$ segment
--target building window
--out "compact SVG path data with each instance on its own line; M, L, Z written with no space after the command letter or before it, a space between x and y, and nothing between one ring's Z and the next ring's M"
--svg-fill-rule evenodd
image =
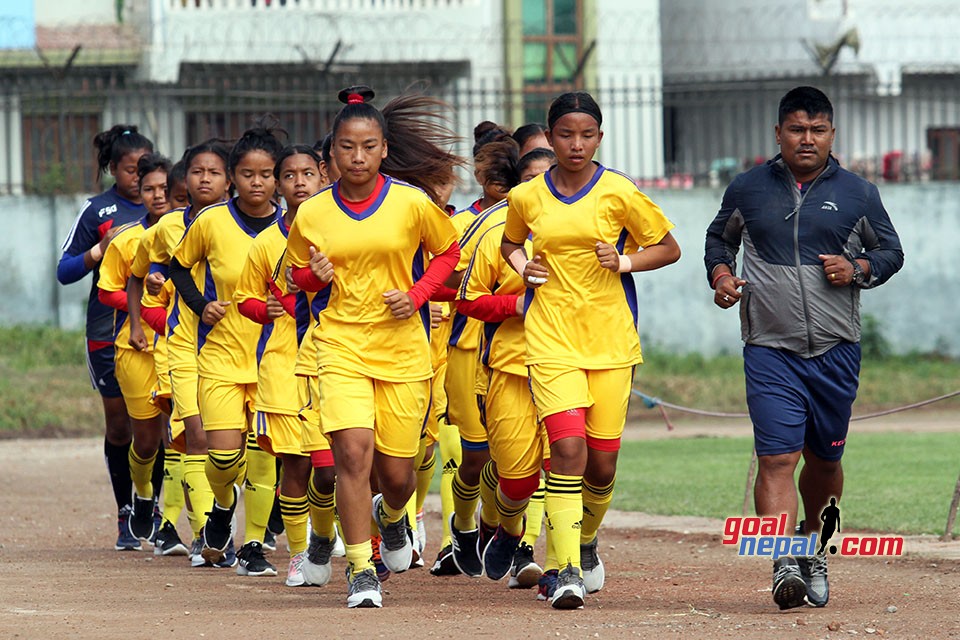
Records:
M524 114L525 122L544 122L549 102L556 96L563 92L582 88L581 57L583 53L583 0L522 0L522 23Z

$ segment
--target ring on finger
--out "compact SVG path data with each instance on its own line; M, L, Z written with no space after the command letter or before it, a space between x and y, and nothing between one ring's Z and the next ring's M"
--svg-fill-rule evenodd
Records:
M725 302L729 302L730 299L728 295L725 294L723 297L723 301Z

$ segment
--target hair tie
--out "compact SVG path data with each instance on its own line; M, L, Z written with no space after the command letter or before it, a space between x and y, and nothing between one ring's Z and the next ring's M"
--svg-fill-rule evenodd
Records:
M355 93L350 93L347 97L347 104L361 104L365 102L364 98L361 94Z
M121 135L130 135L131 133L131 131L129 130L124 130Z

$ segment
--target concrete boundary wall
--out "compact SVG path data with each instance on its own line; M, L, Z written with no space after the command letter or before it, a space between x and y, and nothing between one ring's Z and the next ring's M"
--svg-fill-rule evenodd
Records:
M960 183L933 183L915 185L884 185L880 194L902 239L906 257L904 269L880 289L862 292L862 311L879 319L883 333L897 353L939 351L960 358L960 273L957 266L957 249L960 244ZM636 276L640 306L640 330L644 345L676 352L734 353L740 350L738 315L735 311L723 311L713 305L702 262L705 229L718 210L722 190L697 189L686 191L650 191L650 195L676 225L674 233L684 253L679 263L660 271ZM63 243L85 198L81 197L0 196L0 267L0 324L43 323L72 328L83 327L85 304L90 285L89 277L65 288L56 282L56 267Z

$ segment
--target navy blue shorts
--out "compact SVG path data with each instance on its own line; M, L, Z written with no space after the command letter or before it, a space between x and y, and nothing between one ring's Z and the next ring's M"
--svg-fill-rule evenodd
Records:
M747 402L753 426L757 455L775 455L801 451L806 445L815 456L833 462L841 458L846 440L852 408L858 388L861 352L859 343L841 342L820 356L805 359L786 351L754 345L744 346L744 362Z
M103 397L112 398L123 397L115 373L115 346L111 344L110 346L87 352L87 363L92 385Z

